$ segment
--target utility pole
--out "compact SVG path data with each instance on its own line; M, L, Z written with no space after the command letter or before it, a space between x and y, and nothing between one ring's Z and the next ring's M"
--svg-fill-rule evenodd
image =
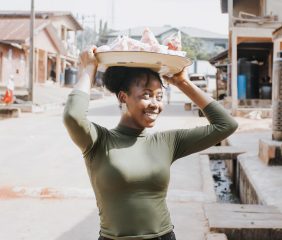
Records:
M34 76L34 20L35 16L34 11L34 0L31 0L31 4L30 23L30 39L29 58L29 99L32 103L33 101L33 94Z
M115 29L115 5L114 0L112 0L111 3L111 28L114 29Z
M97 42L97 36L96 21L96 15L93 15L93 25L94 39L94 43L96 46Z
M85 34L83 33L85 32L84 25L84 20L85 18L83 14L82 13L81 21L83 29L82 36L82 41L81 46L82 44L82 49L83 51L85 47L84 46L85 43L83 42L85 42L84 39Z

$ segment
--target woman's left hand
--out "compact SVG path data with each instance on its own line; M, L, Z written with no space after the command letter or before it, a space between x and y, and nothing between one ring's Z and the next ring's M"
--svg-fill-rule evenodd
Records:
M182 71L172 76L173 77L163 76L163 77L167 82L174 85L178 87L181 83L189 81L188 80L188 71L187 73L188 67L185 67Z

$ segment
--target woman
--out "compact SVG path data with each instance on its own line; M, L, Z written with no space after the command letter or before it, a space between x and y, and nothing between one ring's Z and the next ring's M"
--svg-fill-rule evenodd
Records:
M71 137L81 150L85 159L87 168L96 197L99 210L101 230L99 240L118 239L122 240L137 239L151 239L174 240L173 226L171 222L165 199L169 182L171 164L178 159L211 146L226 138L236 130L237 124L231 116L216 102L208 96L187 79L187 75L185 71L165 79L177 87L201 108L210 122L210 125L193 129L183 129L147 134L145 129L153 127L158 116L163 109L162 96L163 98L162 82L158 74L149 69L135 68L113 67L108 68L104 75L104 84L111 92L115 93L122 106L122 116L117 127L110 130L88 121L86 116L88 106L91 81L96 70L97 62L93 53L94 48L88 53L84 51L81 55L81 60L79 80L74 90L69 96L64 113L64 122Z

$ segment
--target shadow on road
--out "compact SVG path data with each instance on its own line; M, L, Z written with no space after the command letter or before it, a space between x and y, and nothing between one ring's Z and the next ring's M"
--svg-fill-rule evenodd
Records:
M94 240L98 239L100 226L99 225L98 213L96 211L92 211L88 216L76 225L74 226L68 231L64 233L55 240L64 240L77 239L90 240Z

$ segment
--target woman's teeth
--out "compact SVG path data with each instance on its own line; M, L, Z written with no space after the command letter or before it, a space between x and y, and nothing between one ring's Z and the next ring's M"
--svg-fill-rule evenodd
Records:
M154 120L158 117L158 113L152 113L146 112L145 115Z

